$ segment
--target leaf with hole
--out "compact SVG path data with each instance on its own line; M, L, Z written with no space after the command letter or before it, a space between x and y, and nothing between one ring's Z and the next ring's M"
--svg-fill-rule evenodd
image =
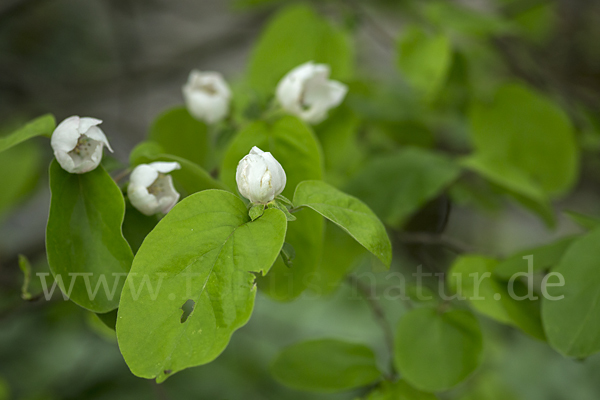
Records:
M233 333L247 322L252 312L256 292L255 275L266 274L278 256L284 242L287 223L282 211L268 208L258 220L251 221L245 204L233 194L218 190L208 190L188 196L172 209L146 238L137 253L122 294L118 313L117 334L120 349L129 368L137 376L163 381L176 372L189 367L205 364L215 359L226 347Z

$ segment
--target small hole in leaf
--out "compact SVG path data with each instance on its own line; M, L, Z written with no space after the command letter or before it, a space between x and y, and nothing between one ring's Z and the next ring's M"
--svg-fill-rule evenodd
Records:
M193 300L189 299L181 306L181 310L183 311L180 322L184 324L193 311L195 306L195 302Z

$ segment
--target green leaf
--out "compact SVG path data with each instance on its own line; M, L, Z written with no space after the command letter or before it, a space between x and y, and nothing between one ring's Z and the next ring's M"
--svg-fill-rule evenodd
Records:
M514 84L506 84L498 90L492 103L488 104L480 102L473 105L470 112L471 135L478 159L485 159L490 164L498 163L516 168L549 195L559 195L565 193L577 181L579 165L579 152L576 144L573 126L566 113L549 100L525 86Z
M179 370L211 362L225 349L233 332L245 324L251 315L256 291L255 274L265 274L278 256L284 241L287 223L283 214L278 210L266 210L262 217L251 223L245 203L233 194L218 190L207 190L187 197L172 209L146 238L136 256L122 294L118 313L117 334L120 349L127 364L135 375L146 378L156 378L159 383ZM193 310L184 318L183 310L190 306Z
M520 251L501 262L494 268L494 274L499 277L504 279L508 279L516 273L528 271L528 260L523 258L529 256L533 256L533 271L541 271L558 264L563 255L576 238L573 236L564 238L550 244L545 245Z
M357 171L364 157L358 141L358 134L360 123L358 116L348 107L343 105L331 111L328 118L323 122L314 128L323 148L326 172L326 180L331 183L338 184L345 183L348 177Z
M102 323L113 331L116 329L116 323L118 314L118 310L116 309L107 313L95 314ZM114 332L113 333L114 336Z
M170 172L178 188L187 192L182 195L190 194L209 189L221 189L225 190L226 186L214 178L205 170L197 164L183 158L169 154L162 153L162 147L154 142L142 142L131 151L130 158L131 166L158 161L179 162L181 169Z
M254 204L249 210L249 215L252 221L253 221L262 216L265 210L265 205L263 204Z
M322 179L322 163L319 145L312 131L297 118L287 116L270 124L260 121L248 125L233 139L224 157L220 178L226 185L235 190L237 186L235 179L236 168L240 160L249 153L250 149L255 146L272 153L286 171L287 183L282 195L291 198L297 185L303 180ZM258 279L259 288L274 298L281 300L290 300L302 293L309 283L309 278L317 268L321 256L322 244L323 220L321 216L309 210L303 210L294 214L298 220L289 224L286 241L296 249L297 254L293 268L287 268L280 257L266 277Z
M272 365L271 372L278 381L285 385L296 389L319 392L331 392L347 390L366 385L379 379L381 374L377 367L374 353L371 349L363 345L332 339L321 339L298 343L286 348L277 356Z
M410 26L403 35L398 43L398 56L397 63L405 79L427 99L432 99L442 87L451 66L452 54L452 50L450 40L444 34L430 35L418 26Z
M522 205L534 212L541 217L548 227L554 227L556 223L554 212L551 206L547 195L541 187L526 174L506 161L483 158L477 155L467 157L460 160L461 165L477 173L496 186L503 192L510 196Z
M40 176L42 153L37 143L27 142L11 148L0 154L0 170L5 171L11 171L0 175L0 212L0 217L12 208L18 205L23 199L27 195L35 188Z
M347 185L347 192L363 200L387 224L394 227L399 227L406 221L408 217L429 201L437 196L460 175L460 167L443 156L429 151L415 148L406 148L394 154L380 157L364 167L362 171Z
M267 204L267 208L276 208L283 212L285 215L288 222L295 221L296 217L292 214L291 214L286 206L282 203L277 200L274 200Z
M573 242L552 272L563 275L564 286L550 286L560 283L557 277L550 280L547 290L550 297L544 296L542 302L542 318L544 326L550 345L564 355L570 357L583 358L600 351L600 321L597 316L600 315L600 275L598 271L600 264L600 229L596 228ZM552 299L561 296L565 297L557 301Z
M125 215L122 228L123 234L130 246L134 254L137 252L146 236L151 232L159 221L159 217L156 215L147 216L138 211L131 203L127 202Z
M478 35L485 36L495 34L506 34L511 32L513 28L510 24L499 16L493 14L476 11L472 8L463 5L445 1L438 1L425 2L424 7L424 13L428 20L436 26L441 29L459 32L471 36Z
M405 380L401 380L394 383L387 381L382 382L379 386L366 397L366 400L436 400L437 398L434 394L423 392L411 386Z
M207 154L209 149L208 130L206 124L193 118L189 113L185 107L176 107L161 114L154 122L150 130L149 139L159 144L163 148L164 153L186 159L201 166L206 166Z
M384 263L389 268L392 257L391 244L384 226L375 214L363 203L358 199L344 193L322 181L304 181L297 186L293 201L295 207L309 207L340 227Z
M262 292L279 301L290 301L299 296L310 284L317 271L323 250L323 232L324 220L320 215L309 209L304 209L294 214L298 220L289 223L285 241L293 246L296 252L296 257L291 268L286 264L282 257L278 257L270 272L267 276L257 278L258 286Z
M293 260L295 259L296 255L295 250L292 245L286 242L285 242L281 250L280 255L284 263L289 267L293 267Z
M62 169L54 159L50 167L50 185L52 196L46 234L46 245L49 267L61 290L77 304L93 312L104 313L115 309L119 303L119 296L132 262L132 252L121 231L125 210L125 204L121 190L101 166L85 174L71 174Z
M0 153L12 147L31 138L38 136L45 136L50 137L56 127L56 123L53 115L47 114L33 120L23 127L6 136L0 137Z
M365 248L357 242L349 235L335 224L327 220L325 231L323 246L324 250L322 254L319 266L311 278L309 286L314 293L320 294L330 294L337 288L347 275L362 259L364 255L368 254Z
M600 218L583 214L578 212L572 211L565 211L565 214L569 216L573 221L586 230L590 230L600 226Z
M477 319L469 312L465 310L453 310L443 313L431 308L418 308L410 311L403 316L399 323L396 336L394 362L404 379L417 388L426 391L441 391L449 389L468 377L477 367L480 363L482 348L482 336Z
M248 78L251 86L259 92L266 95L273 93L276 85L280 79L292 69L299 65L309 61L327 64L331 67L332 79L346 79L352 74L354 53L346 34L330 25L328 21L316 14L312 7L305 4L288 6L278 13L271 21L262 34L250 57L248 73Z
M483 274L491 274L497 264L496 260L491 259L480 256L469 255L460 257L455 261L448 273L448 284L452 291L457 293L463 297L469 299L474 308L484 314L502 323L509 323L510 319L500 301L495 299L493 295L502 294L506 291L502 287L502 283L497 282L490 277L483 279ZM477 286L478 293L475 293L476 281L480 279L481 284ZM481 297L481 300L474 300L473 297ZM470 274L476 274L475 278Z
M521 300L514 299L509 293L507 283L499 280L492 273L496 268L498 264L497 260L475 255L467 255L460 257L455 261L448 274L449 287L464 298L468 299L471 305L479 312L501 323L512 325L519 328L531 336L540 340L545 340L545 335L542 326L540 312L540 301L527 299ZM514 281L513 286L516 295L522 296L527 293L527 287L520 281Z

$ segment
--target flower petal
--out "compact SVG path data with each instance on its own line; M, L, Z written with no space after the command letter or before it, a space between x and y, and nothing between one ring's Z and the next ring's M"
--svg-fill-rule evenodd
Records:
M147 164L139 164L133 171L130 176L130 185L143 187L147 188L152 185L159 175L159 172L154 168Z
M171 172L175 170L181 169L181 165L177 162L163 162L159 161L157 162L153 162L149 164L148 165L153 168L157 171L164 174Z
M95 140L100 142L107 147L109 151L113 152L113 150L110 145L107 139L107 138L103 132L99 127L95 126L91 126L84 134L91 139Z
M80 118L77 116L72 116L61 122L54 131L51 137L51 146L55 152L59 151L68 152L74 149L78 142L80 136L79 130Z

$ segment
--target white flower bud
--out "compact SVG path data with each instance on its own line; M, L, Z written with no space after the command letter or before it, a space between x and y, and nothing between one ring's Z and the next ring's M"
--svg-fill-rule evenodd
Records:
M130 176L130 182L128 188L128 196L132 205L141 212L146 215L151 215L161 212L166 214L173 208L181 195L174 188L171 175L167 175L168 173L181 168L180 164L176 162L154 162L149 164L139 164L133 171Z
M192 116L209 124L213 124L220 121L228 115L229 111L229 106L231 98L231 92L228 85L220 73L214 72L202 72L194 69L190 74L187 82L182 88L185 101L188 110Z
M97 125L103 123L99 119L83 117L73 116L61 122L54 131L51 138L51 143L56 159L63 169L70 173L82 174L94 169L100 164L102 157L102 152L104 144L112 153L113 151L105 135Z
M284 170L278 161L272 156L270 152L264 152L257 147L253 147L248 155L247 155L239 162L236 173L236 180L240 194L249 200L253 203L258 203L265 204L273 200L277 195L281 194L286 184L286 175Z
M312 62L308 62L295 68L286 75L279 83L276 90L276 97L283 108L289 113L298 117L304 121L311 124L318 124L326 118L329 110L341 104L347 92L347 86L337 81L329 80L330 70L329 66L324 64L315 64Z

